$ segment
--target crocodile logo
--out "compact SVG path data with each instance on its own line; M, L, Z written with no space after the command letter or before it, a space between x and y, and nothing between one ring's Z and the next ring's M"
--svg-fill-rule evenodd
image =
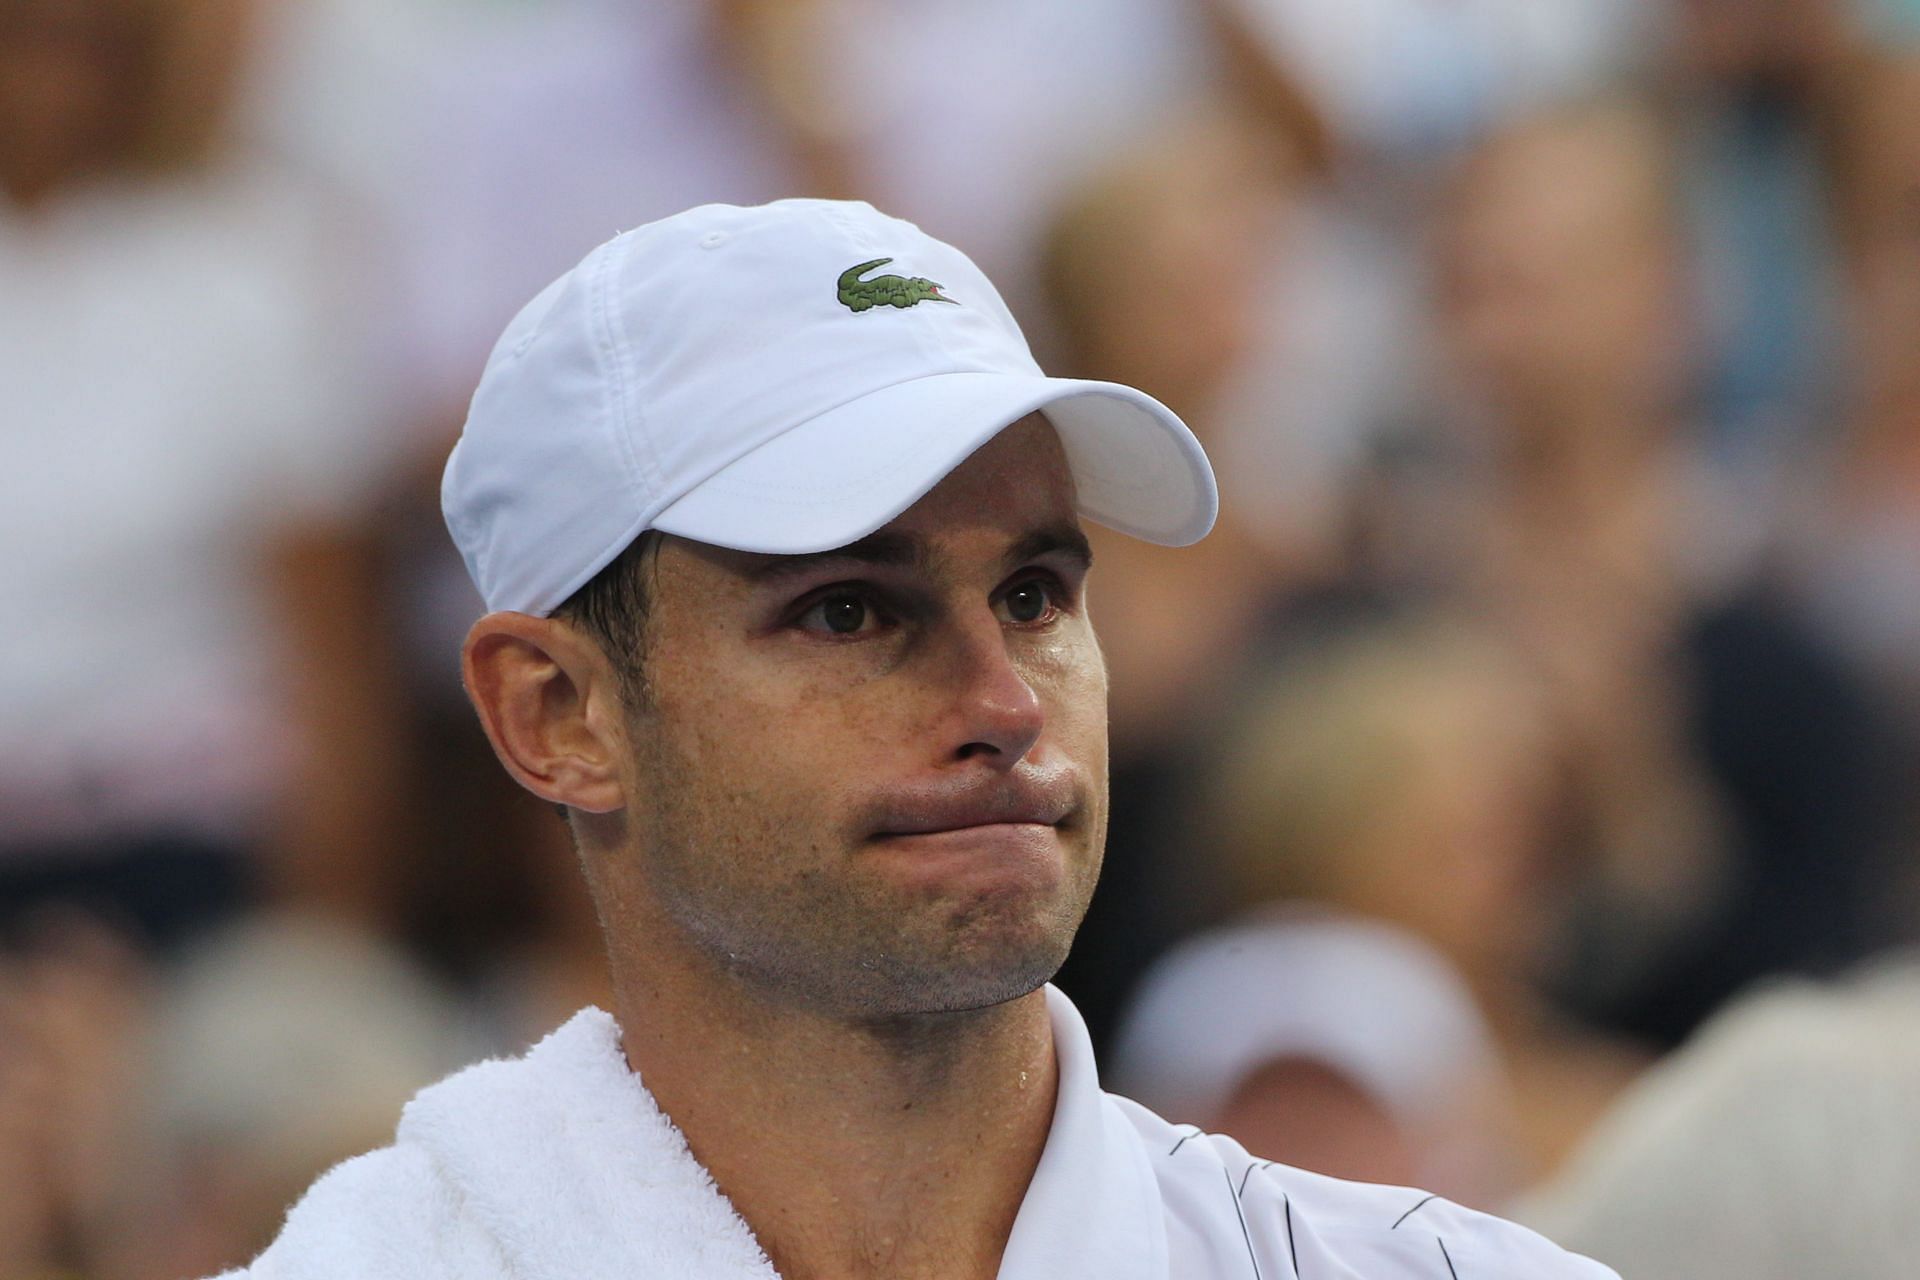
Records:
M905 277L893 274L884 274L868 279L860 279L864 273L894 261L889 257L881 257L849 268L839 276L837 283L837 300L854 312L864 312L878 305L889 305L902 309L914 306L923 301L933 301L957 305L957 301L941 294L941 285L923 277Z

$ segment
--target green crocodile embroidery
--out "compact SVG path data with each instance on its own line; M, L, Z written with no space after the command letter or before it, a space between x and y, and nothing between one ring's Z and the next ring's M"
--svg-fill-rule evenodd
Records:
M958 305L957 301L940 293L941 285L923 277L904 277L892 274L886 274L863 280L859 278L865 272L892 262L892 258L884 257L859 264L848 269L839 276L837 284L837 299L855 313L863 312L877 305L891 305L897 308L906 308L928 300Z

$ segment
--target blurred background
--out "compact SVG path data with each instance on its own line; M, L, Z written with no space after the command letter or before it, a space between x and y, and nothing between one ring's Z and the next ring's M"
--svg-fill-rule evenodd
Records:
M595 927L559 821L497 770L458 687L458 640L481 607L439 522L437 477L491 342L521 303L611 233L704 201L863 197L964 248L1000 285L1050 372L1130 381L1180 411L1216 458L1224 515L1209 540L1177 553L1100 535L1091 603L1112 670L1114 817L1106 876L1061 982L1089 1019L1110 1086L1295 1165L1429 1188L1529 1220L1636 1277L1908 1276L1920 1247L1920 980L1906 951L1920 931L1920 11L1914 0L0 0L0 1185L0 1277L187 1280L249 1259L321 1168L387 1140L402 1100L461 1062L519 1050L604 988Z

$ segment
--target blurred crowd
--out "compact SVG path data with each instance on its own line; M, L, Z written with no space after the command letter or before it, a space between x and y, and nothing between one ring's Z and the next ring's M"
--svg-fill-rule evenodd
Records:
M1637 1280L1912 1275L1920 1158L1920 858L1920 2L1885 0L6 0L0 7L0 950L0 1279L186 1280L248 1259L320 1168L382 1142L407 1095L461 1062L518 1049L605 992L594 921L560 822L496 768L458 687L458 640L481 607L438 520L437 477L490 344L520 303L611 233L698 203L811 195L867 199L966 249L1000 285L1050 372L1131 382L1178 410L1216 459L1224 512L1208 540L1177 553L1096 531L1092 608L1112 673L1113 826L1103 886L1060 982L1089 1019L1111 1087L1284 1161L1517 1213Z

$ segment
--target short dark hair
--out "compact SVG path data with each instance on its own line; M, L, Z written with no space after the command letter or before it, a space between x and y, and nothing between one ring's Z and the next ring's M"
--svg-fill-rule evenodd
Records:
M648 578L660 537L657 529L644 531L600 571L552 611L552 616L581 629L601 647L618 675L622 698L631 709L643 706L648 698L645 671L646 625L651 602Z

